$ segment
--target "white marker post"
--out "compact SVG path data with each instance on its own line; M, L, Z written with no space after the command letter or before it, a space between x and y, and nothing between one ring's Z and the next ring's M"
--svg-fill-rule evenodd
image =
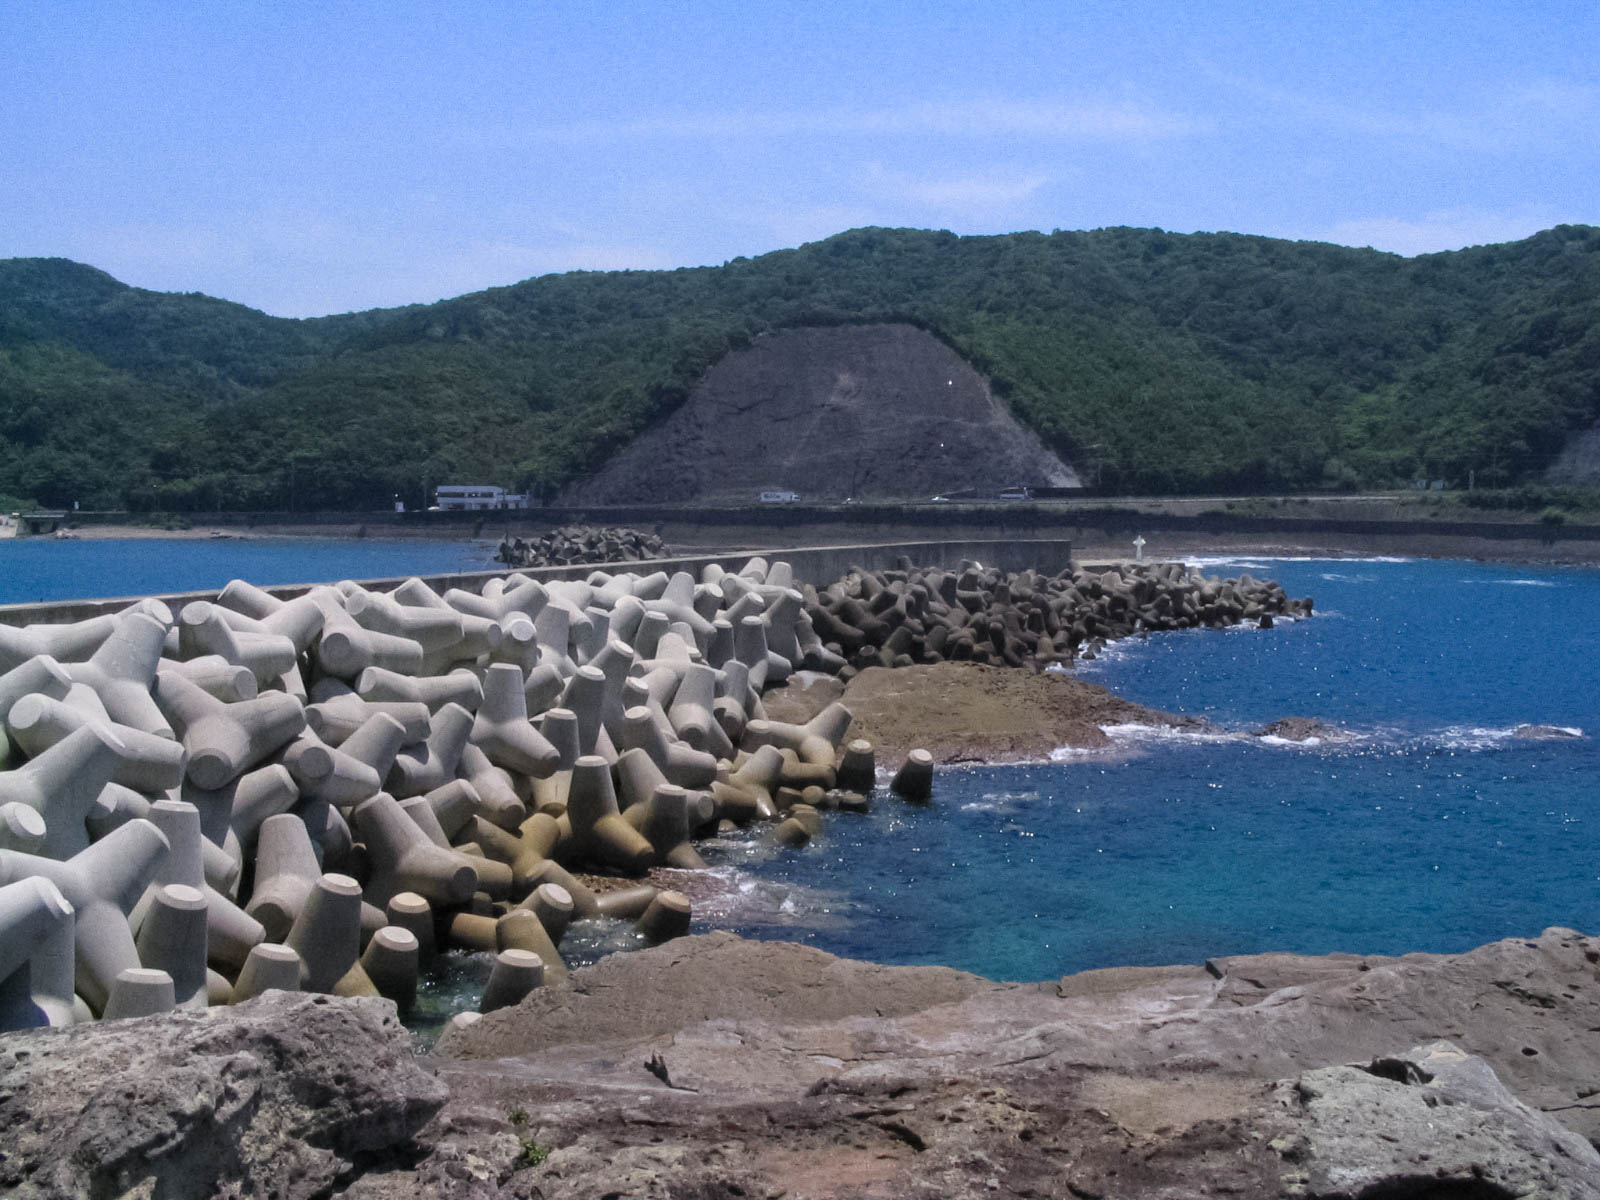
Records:
M1143 548L1146 542L1142 535L1136 535L1132 543L1136 552L1136 561L1142 562L1142 556Z

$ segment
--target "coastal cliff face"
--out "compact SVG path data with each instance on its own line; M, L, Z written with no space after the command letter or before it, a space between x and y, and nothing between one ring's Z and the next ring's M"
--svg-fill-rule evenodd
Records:
M386 1002L272 994L242 1007L0 1037L0 1185L16 1196L334 1196L354 1200L616 1197L1235 1197L1410 1198L1596 1197L1600 1186L1600 940L1555 928L1535 939L1499 941L1464 954L1399 957L1253 955L1186 966L1097 970L1042 984L1003 984L940 967L887 967L836 958L808 947L710 934L604 960L510 1008L448 1031L432 1056L414 1060Z
M790 489L811 500L926 498L944 491L976 487L992 491L1009 484L1076 485L1078 476L1017 422L968 363L930 334L907 324L792 329L760 337L747 349L730 354L707 373L680 409L632 442L589 479L566 491L561 504L666 503L713 498L751 502L765 489Z

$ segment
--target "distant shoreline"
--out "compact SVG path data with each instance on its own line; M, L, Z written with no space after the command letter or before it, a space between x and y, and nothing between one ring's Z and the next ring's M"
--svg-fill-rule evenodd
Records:
M1513 539L1467 536L1444 531L1421 531L1410 523L1392 533L1307 533L1301 530L1220 532L1152 528L1144 531L1143 557L1152 560L1224 556L1286 557L1319 556L1346 558L1393 556L1564 566L1600 566L1600 543L1571 538L1544 543L1535 537ZM499 542L502 530L473 537L467 528L403 529L386 523L350 524L271 525L246 528L205 525L180 530L128 524L87 525L71 531L73 540L283 540L297 538L406 541L416 539L467 544ZM667 540L677 549L695 552L738 551L863 542L879 532L851 525L828 529L810 523L802 528L672 530ZM1072 539L1075 562L1113 561L1135 557L1131 538L1094 529L1049 529ZM947 530L918 529L920 539L945 533L957 540L971 535L970 529L954 527ZM894 540L900 531L883 529L883 540Z

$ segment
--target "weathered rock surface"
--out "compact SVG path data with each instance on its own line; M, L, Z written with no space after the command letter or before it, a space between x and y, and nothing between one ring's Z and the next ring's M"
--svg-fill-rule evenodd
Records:
M1446 1040L1360 1067L1338 1066L1307 1072L1275 1089L1296 1130L1279 1144L1287 1162L1303 1164L1304 1170L1285 1172L1289 1188L1330 1200L1388 1195L1418 1195L1586 1197L1600 1193L1600 1157L1588 1142L1512 1096L1483 1059L1468 1055Z
M193 1198L231 1196L298 1198L328 1195L344 1179L377 1157L393 1158L446 1102L446 1087L413 1059L408 1036L388 1002L272 992L239 1007L0 1036L0 1194L21 1197L112 1197Z
M1203 967L1129 968L1084 973L1047 985L998 985L950 971L851 964L796 946L742 942L726 934L687 939L575 972L567 989L552 989L441 1040L439 1067L455 1098L422 1140L434 1149L419 1169L369 1173L348 1195L399 1200L413 1196L758 1196L777 1197L1097 1196L1558 1197L1600 1196L1600 1163L1588 1141L1600 1136L1600 942L1565 929L1530 940L1504 940L1461 955L1307 957L1283 954L1214 959ZM549 1155L532 1167L520 1157L529 1143ZM448 1167L460 1190L442 1189Z

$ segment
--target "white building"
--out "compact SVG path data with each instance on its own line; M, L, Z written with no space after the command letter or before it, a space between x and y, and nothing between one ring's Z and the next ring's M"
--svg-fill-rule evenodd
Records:
M509 493L503 488L492 485L439 485L435 492L435 507L442 510L476 510L525 509L529 507L529 497L527 493Z

